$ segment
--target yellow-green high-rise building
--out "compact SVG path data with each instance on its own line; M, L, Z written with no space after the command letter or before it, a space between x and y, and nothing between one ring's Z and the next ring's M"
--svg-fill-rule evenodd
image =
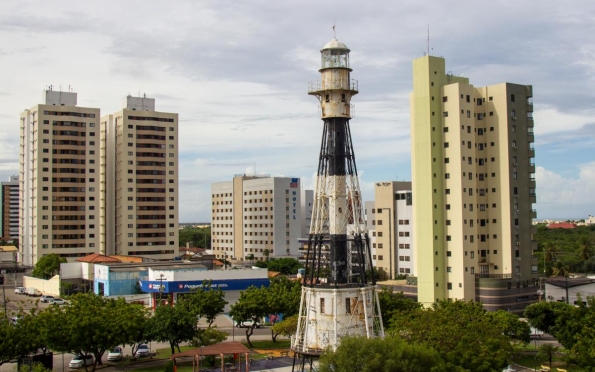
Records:
M418 288L418 300L426 306L440 299L460 299L481 301L488 310L507 309L514 312L519 312L538 298L537 259L532 255L537 246L532 237L533 232L531 223L536 214L532 206L536 201L535 182L532 86L507 83L475 88L466 78L446 73L444 58L425 56L413 61L413 91L411 95L411 125L413 201L413 240Z

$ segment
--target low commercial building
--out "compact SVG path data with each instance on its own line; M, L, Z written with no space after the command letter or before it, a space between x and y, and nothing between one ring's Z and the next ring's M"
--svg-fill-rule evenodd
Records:
M549 302L565 302L570 304L577 305L579 296L583 302L586 301L587 296L592 296L595 291L595 279L582 277L580 278L555 277L546 279L545 288L545 299Z

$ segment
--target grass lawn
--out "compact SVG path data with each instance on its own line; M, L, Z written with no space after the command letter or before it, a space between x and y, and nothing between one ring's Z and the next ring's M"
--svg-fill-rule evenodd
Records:
M276 342L274 342L271 340L266 340L252 341L253 346L252 349L285 349L290 347L290 340L286 339L284 339ZM246 342L242 342L246 347L250 348L249 344Z
M171 348L167 347L169 348L157 349L156 352L156 358L159 359L163 359L170 358L172 354L171 352ZM188 350L195 349L195 347L189 346L181 346L179 351L183 352ZM176 347L176 353L178 352Z

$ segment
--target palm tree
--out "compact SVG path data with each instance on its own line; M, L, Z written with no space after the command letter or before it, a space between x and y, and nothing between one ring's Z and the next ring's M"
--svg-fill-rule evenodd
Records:
M556 248L554 244L550 241L547 241L543 243L542 250L544 257L544 273L546 277L547 275L547 262L552 262L555 254L556 252Z
M552 271L552 276L562 276L566 277L569 273L569 269L567 265L564 265L561 261L557 261L555 265L553 266Z
M582 235L578 241L578 247L577 252L581 259L585 261L589 260L594 256L594 252L593 241L591 237L587 235Z
M548 343L543 343L539 348L539 350L537 356L541 358L547 358L549 362L549 367L552 368L552 362L553 356L557 353L558 349L558 347Z

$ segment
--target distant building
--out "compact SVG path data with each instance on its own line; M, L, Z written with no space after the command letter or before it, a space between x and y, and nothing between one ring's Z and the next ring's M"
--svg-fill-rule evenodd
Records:
M301 193L299 178L240 175L236 175L232 181L213 183L211 187L212 200L211 251L219 259L247 260L252 254L255 260L264 260L267 250L271 257L299 257L299 239L307 222L302 213L311 210L311 206L302 208L302 195L312 200L308 193Z
M573 229L577 227L577 224L575 223L559 222L557 223L551 223L546 226L550 229Z
M536 214L533 205L536 201L534 132L532 86L506 83L482 87L474 87L467 78L447 73L444 57L426 56L413 60L413 91L411 95L411 125L413 200L413 225L419 302L427 306L440 299L460 299L481 301L488 310L506 309L518 313L535 300L538 287L537 274L536 243L532 236L537 230L530 225Z
M390 181L388 182L377 182L375 186L375 199L373 203L369 202L365 203L366 216L371 238L372 256L373 265L378 268L382 268L388 275L391 280L400 275L413 276L415 272L412 228L412 199L411 182L402 182Z
M19 261L25 265L34 265L41 256L53 253L65 258L81 257L99 250L100 198L100 189L99 108L77 107L77 93L45 90L42 97L42 102L21 113L20 122L19 220Z
M178 151L178 114L156 111L154 98L128 96L123 101L123 107L120 111L101 117L101 197L103 206L101 216L101 253L149 257L153 259L172 259L178 255L179 218Z
M545 287L545 300L549 302L566 302L574 305L578 304L578 297L580 296L582 301L586 301L587 297L591 297L595 291L595 279L582 277L577 278L556 277L546 278Z
M8 182L1 182L0 222L2 229L1 237L6 240L13 239L18 239L19 235L19 181L18 176L10 176Z

